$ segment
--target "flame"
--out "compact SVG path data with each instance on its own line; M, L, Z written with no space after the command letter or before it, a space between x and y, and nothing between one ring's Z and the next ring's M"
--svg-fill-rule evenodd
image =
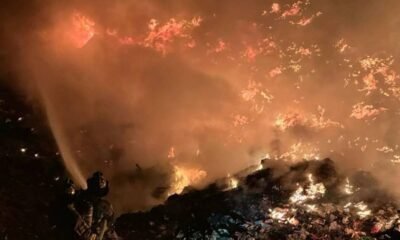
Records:
M325 109L319 105L317 109L317 114L306 114L299 111L295 110L290 111L284 114L281 113L277 115L273 124L274 127L283 132L287 130L298 126L307 127L314 130L321 130L330 127L343 127L340 123L336 121L332 121L332 120L325 117Z
M308 176L309 184L307 188L305 189L301 186L298 187L298 188L292 195L289 199L290 202L296 204L300 204L305 202L309 200L314 200L319 198L325 195L326 189L323 183L314 183L313 175L309 174Z
M346 204L342 207L347 210L354 204L350 202Z
M318 212L319 208L314 204L306 204L305 207L306 205L306 210L309 212Z
M216 114L208 115L208 111L192 114L188 110L186 123L179 122L179 114L170 113L172 124L166 124L166 130L183 135L169 150L163 145L160 151L170 159L176 158L176 148L183 152L189 142L201 142L197 129L204 129L206 137L215 132L221 137L215 141L225 144L228 135L240 140L243 147L237 147L239 159L249 149L265 148L273 153L275 158L288 160L313 159L331 156L329 151L335 151L340 154L350 149L368 153L375 149L389 161L400 163L400 151L393 146L383 147L391 137L388 131L396 122L378 123L369 131L357 130L360 120L371 120L383 115L389 119L400 115L396 108L390 109L390 105L397 106L400 95L400 83L394 56L389 56L390 51L368 52L368 56L350 35L347 40L341 36L331 36L329 42L320 42L318 37L313 41L297 38L299 34L288 34L289 38L282 38L285 28L296 29L321 20L317 4L310 9L308 0L296 0L289 3L274 1L264 4L267 21L229 19L232 29L225 31L219 30L220 16L198 11L184 11L180 13L171 10L160 14L143 14L155 17L138 27L140 21L108 27L107 22L118 24L124 17L115 16L97 22L77 10L57 23L56 39L57 45L62 37L79 49L85 46L95 37L108 42L93 50L96 54L88 54L85 61L70 62L77 71L77 82L82 81L80 87L95 86L105 78L125 79L120 83L130 87L138 85L151 92L158 93L153 97L169 97L167 90L157 88L163 86L144 80L148 73L166 70L163 64L171 61L171 76L165 76L165 82L174 86L176 77L187 77L187 82L176 82L176 89L189 104L183 107L185 112L187 106L200 102L206 106L208 93L220 96L213 105L222 102L223 108ZM114 48L108 48L113 43L119 50L131 47L144 48L143 54L154 51L163 60L145 63L145 67L138 65L138 75L119 70L126 63L135 64L136 58L126 54L121 60L119 53L113 54ZM294 192L291 201L301 203L323 195L323 184L318 185L311 180L310 186L301 186ZM195 183L187 169L176 167L172 192L181 192L185 186ZM174 69L174 60L180 60L179 64L205 78L213 77L213 84L197 79L197 75L186 75ZM104 88L99 86L98 92L117 99L123 109L130 96L116 96ZM274 151L266 147L276 132L276 140L283 141ZM200 146L205 160L212 154L223 151L211 152L207 147ZM366 136L380 138L379 144L373 145L372 141L361 142ZM209 128L210 118L225 126L220 128ZM199 92L207 94L198 98L192 80L202 87ZM229 177L230 188L236 188L240 182L235 178ZM347 194L352 194L354 190L348 181L343 191ZM193 13L202 13L206 24L202 27L203 18L194 16L181 18ZM198 128L189 125L192 115L198 119ZM129 121L136 122L135 116L129 112L125 118ZM71 56L79 58L85 51L77 50ZM332 76L325 76L324 66L332 70ZM104 56L105 61L98 61L92 56ZM326 83L317 79L329 79L329 87L325 87ZM228 143L219 149L235 148ZM346 77L346 89L340 87ZM89 95L87 99L95 99L98 95ZM75 94L86 93L85 88ZM182 134L181 129L191 129L186 132ZM175 123L185 128L175 128ZM326 129L331 127L338 127L343 129ZM236 105L237 98L241 98L240 103ZM336 54L332 55L321 55L332 52ZM117 61L108 61L114 56ZM351 139L360 136L360 141ZM197 156L201 153L191 150ZM283 27L278 32L275 27ZM360 158L369 157L364 154ZM86 78L91 84L85 83ZM141 75L142 68L146 69ZM182 107L177 104L176 109Z
M192 48L196 46L195 40L190 36L189 32L193 29L200 26L202 21L202 17L195 17L190 20L178 20L174 18L170 18L166 23L162 24L156 19L151 19L147 25L148 31L144 37L124 36L119 35L117 30L111 30L107 29L106 33L108 36L116 38L119 43L123 45L135 45L153 49L158 52L164 55L169 52L171 44L177 39L185 39L188 41L185 45L189 48Z
M273 3L271 6L270 14L271 13L276 13L280 12L281 8L279 3Z
M277 220L281 222L285 222L287 220L287 216L289 211L289 209L280 208L278 207L279 208L269 209L271 219Z
M256 165L254 172L259 171L263 169L264 169L264 167L262 163L260 163Z
M229 174L228 173L227 180L227 188L224 190L229 190L236 189L239 185L239 180L235 177L234 177Z
M361 218L365 218L369 216L372 212L364 202L360 202L355 205L356 210L357 209L358 209L357 213L360 217Z
M376 108L372 105L365 105L364 101L353 106L353 110L350 116L351 117L356 119L359 120L366 118L373 118L384 112L388 110L387 108Z
M301 6L302 2L301 1L297 1L299 2L294 3L289 9L283 12L282 17L283 18L285 18L291 16L296 16L300 14L302 9L301 10Z
M346 179L346 183L344 187L344 193L348 195L350 195L354 193L354 188L350 183L349 179L347 177Z
M74 12L72 15L71 20L72 26L70 32L69 30L69 35L71 40L75 47L80 48L84 47L94 36L95 34L95 22L78 12Z
M161 52L166 54L167 48L166 44L172 42L175 37L181 37L185 36L183 30L185 22L183 21L177 21L172 18L164 25L157 28L158 24L155 19L151 20L149 27L150 31L148 35L144 41L144 46L148 47L152 47Z
M304 17L294 24L296 24L301 26L305 26L308 25L312 22L315 17L315 15L312 16L307 18L308 17Z
M315 184L314 182L313 175L311 174L309 174L308 177L310 184L307 190L306 191L307 193L310 197L310 199L315 199L319 196L318 195L322 196L325 194L326 190L325 185L324 187L323 183L319 183Z
M234 116L234 119L233 124L235 127L240 126L247 125L248 123L248 118L245 116L237 114L237 115Z
M174 169L172 182L168 195L178 194L182 193L185 187L191 186L200 183L207 175L207 174L204 170L174 166Z
M282 74L283 72L283 68L281 67L277 67L269 71L269 77L273 78L277 76Z
M214 48L207 51L207 54L216 53L222 53L222 52L227 50L227 43L221 39L218 39L218 41L215 47Z
M304 194L304 188L300 186L292 195L289 200L290 200L291 203L300 203L305 201L309 198Z
M340 53L344 53L346 50L350 48L350 46L346 43L345 39L341 38L335 45L334 47L338 49Z
M315 144L307 144L302 142L299 142L292 144L287 151L279 156L277 157L280 159L294 161L298 161L299 159L303 159L307 160L308 159L319 160L321 159L320 152L319 148L314 145Z
M286 129L294 127L294 126L303 125L305 124L306 120L304 117L304 116L297 112L293 111L286 114L279 114L276 118L273 126L282 131L285 131Z
M255 48L251 46L247 46L247 47L244 53L243 52L243 56L247 59L248 62L254 62L256 58L260 53L260 50L259 49L255 49Z
M167 158L172 159L170 158L175 158L176 154L175 153L175 147L170 147L167 157Z

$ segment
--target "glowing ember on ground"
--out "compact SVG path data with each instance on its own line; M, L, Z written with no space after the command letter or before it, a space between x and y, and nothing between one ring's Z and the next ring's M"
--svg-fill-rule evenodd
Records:
M229 174L228 174L226 182L227 184L227 188L224 190L231 190L237 188L239 185L239 181L236 177L232 176Z
M350 183L349 179L347 178L346 177L346 182L345 184L344 191L346 194L350 194L349 195L354 193L354 188Z
M370 209L368 207L364 202L360 202L355 205L356 210L357 209L358 209L357 214L362 218L364 218L368 216L372 213Z
M286 219L289 210L287 209L277 208L273 208L275 209L269 210L271 215L271 218L279 221L283 221L283 222L287 220L287 217Z
M308 200L314 200L323 196L324 196L326 190L325 186L321 183L316 183L315 185L314 180L312 174L309 174L308 177L309 185L304 189L303 187L299 186L297 190L293 193L289 200L292 203L300 204L305 202Z

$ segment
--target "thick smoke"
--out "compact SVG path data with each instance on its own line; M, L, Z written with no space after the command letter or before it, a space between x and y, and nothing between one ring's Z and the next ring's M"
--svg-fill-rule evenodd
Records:
M207 174L203 183L256 163L267 154L280 159L292 159L333 157L346 170L361 168L380 170L386 174L391 160L396 160L398 135L397 128L399 94L396 89L399 79L396 73L399 37L396 28L400 18L396 16L400 5L397 1L362 0L316 1L174 1L98 1L34 1L5 3L0 12L2 23L1 34L3 47L1 63L2 74L7 73L34 101L41 104L58 144L67 168L78 185L85 187L84 179L97 169L101 169L112 181L112 197L117 200L119 209L141 209L158 202L154 190L170 181L175 166L204 170Z

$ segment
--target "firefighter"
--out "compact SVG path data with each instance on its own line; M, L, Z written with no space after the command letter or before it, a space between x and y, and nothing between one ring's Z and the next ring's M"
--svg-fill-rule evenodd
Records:
M87 190L85 191L86 197L94 199L98 199L104 197L108 194L109 190L109 183L101 172L95 172L87 181Z
M55 215L56 225L61 235L59 239L73 240L120 240L114 229L114 211L111 204L103 198L109 193L109 183L101 172L95 172L87 181L88 188L85 190L78 189L69 178L60 185L62 188L55 206L56 208Z
M119 239L114 230L114 211L111 204L103 198L109 193L109 183L101 172L95 172L87 181L87 189L82 191L77 199L77 203L81 204L83 203L82 211L78 211L81 217L78 220L77 225L75 228L75 232L79 232L82 240L90 239L101 240L115 240Z
M93 213L94 209L92 204L89 201L82 200L75 202L75 204L74 205L70 207L71 211L75 213L76 217L76 219L74 229L74 236L76 240L97 240L97 235L93 231Z

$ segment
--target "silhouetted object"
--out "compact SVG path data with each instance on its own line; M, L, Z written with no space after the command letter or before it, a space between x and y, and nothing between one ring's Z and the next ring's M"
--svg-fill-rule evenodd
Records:
M104 197L108 194L109 190L109 184L107 180L106 180L101 172L95 172L92 176L92 177L87 180L87 185L88 187L86 191L87 195L90 195L90 197L99 198Z
M114 229L114 211L111 204L107 200L103 199L109 192L109 183L101 172L95 172L87 181L88 188L85 190L78 190L70 180L67 180L63 186L64 188L61 199L62 199L63 206L59 207L66 210L60 211L63 214L61 218L66 217L64 221L60 223L65 225L64 230L68 227L70 232L72 232L71 236L67 239L84 240L116 240L120 239L117 235Z
M93 226L93 210L94 212L93 206L90 202L86 201L79 201L72 205L70 207L71 211L73 211L76 215L76 220L74 228L75 238L75 239L80 240L90 240L95 239L96 235L94 234L92 230Z
M57 194L57 200L54 204L54 212L52 216L53 221L57 230L59 240L70 240L74 238L74 232L70 229L74 229L76 221L77 216L75 212L70 210L72 205L76 200L78 192L74 184L70 179L67 179L60 184L60 188Z

